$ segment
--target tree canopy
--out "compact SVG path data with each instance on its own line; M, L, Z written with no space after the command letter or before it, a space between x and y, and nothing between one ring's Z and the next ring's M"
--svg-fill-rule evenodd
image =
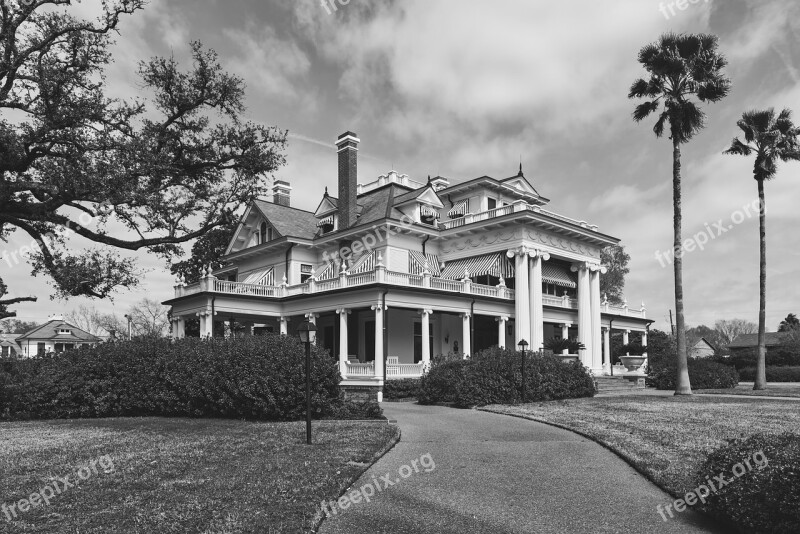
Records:
M617 245L604 248L601 253L601 264L607 268L607 272L600 277L600 288L601 294L605 295L610 303L616 305L622 305L624 298L625 277L630 271L627 264L630 260L630 255L625 252L624 246Z
M134 261L120 256L118 249L133 251L144 249L169 261L182 252L179 246L235 219L234 211L254 197L266 194L267 178L285 163L286 131L244 121L244 81L223 71L215 52L194 41L191 45L192 67L183 71L174 58L153 58L139 63L140 88L146 96L129 102L107 97L104 71L111 60L110 47L121 17L144 9L145 0L106 0L96 21L81 20L72 15L70 0L35 0L28 2L0 0L0 239L7 241L13 231L22 231L32 238L39 248L31 257L34 274L48 275L59 297L82 296L104 298L121 288L135 287L139 280ZM96 244L96 248L75 251L67 248L67 235L73 233ZM36 296L0 300L0 318L14 314L6 307ZM0 298L9 291L0 279Z

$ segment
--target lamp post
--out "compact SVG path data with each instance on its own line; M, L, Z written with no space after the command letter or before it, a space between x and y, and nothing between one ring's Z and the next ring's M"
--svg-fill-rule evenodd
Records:
M311 433L311 380L310 376L311 368L311 344L315 342L317 326L307 320L299 326L297 331L301 341L305 346L305 378L306 410L306 441L309 446L312 442Z
M526 349L529 344L526 340L522 339L518 343L522 356L522 402L525 403L526 393L526 372L525 367L526 353Z
M127 314L123 316L127 319L128 331L128 341L132 340L132 329L131 327L132 319L131 315Z

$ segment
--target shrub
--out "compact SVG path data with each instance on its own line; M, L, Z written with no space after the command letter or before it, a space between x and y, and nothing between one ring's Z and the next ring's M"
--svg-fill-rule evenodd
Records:
M449 361L436 359L432 363L430 371L421 379L418 400L420 404L450 403L455 401L458 387L464 379L464 370L469 361L461 359Z
M642 343L634 342L629 344L620 346L620 356L630 355L631 356L639 356L643 355L646 350Z
M397 400L414 398L418 397L421 383L421 379L404 379L400 380L387 380L384 385L383 391L384 395L383 396L384 400Z
M794 367L766 367L766 374L767 382L800 382L800 366ZM755 367L748 367L750 368L745 368L740 371L740 379L744 381L755 381L756 369Z
M578 354L579 351L586 348L584 344L575 339L566 339L558 337L554 337L544 341L544 348L551 351L556 354L561 353L565 350L567 350L569 354Z
M765 361L768 367L775 366L800 366L800 354L786 348L781 347L768 350ZM757 363L757 354L755 348L750 350L739 350L727 357L717 360L730 365L734 366L738 371L750 367L755 367Z
M797 533L800 522L800 434L775 434L754 434L745 440L738 440L711 453L700 469L697 476L699 486L720 473L724 473L726 480L733 478L730 483L710 494L704 507L706 511L733 521L750 532L760 533L789 534ZM737 475L741 474L741 478L730 477Z
M452 402L459 407L483 406L489 404L510 404L522 401L522 386L521 353L511 350L494 347L476 354L471 360L434 365L429 373L422 380L420 403ZM526 402L532 402L593 396L595 392L594 382L589 372L578 362L564 362L556 356L544 354L528 354L526 358Z
M77 418L143 416L223 417L268 420L296 420L305 417L305 392L304 349L297 339L284 336L262 336L207 341L194 338L173 341L162 339L145 339L101 344L95 348L17 361L6 361L2 366L5 376L0 382L0 416L9 419ZM312 352L312 408L314 417L324 417L340 409L342 401L338 387L340 378L336 362L325 352L315 348Z
M738 383L740 377L734 368L709 359L697 359L689 358L688 363L689 376L692 389L723 389L734 388ZM668 390L676 388L677 365L674 353L648 359L647 385L660 390Z

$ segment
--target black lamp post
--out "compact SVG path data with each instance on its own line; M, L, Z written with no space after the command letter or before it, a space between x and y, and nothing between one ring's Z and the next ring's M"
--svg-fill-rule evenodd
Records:
M312 443L311 432L311 376L311 344L315 342L317 329L316 325L306 320L299 326L297 331L301 341L305 346L306 357L305 361L306 401L306 440L309 445Z
M526 349L529 345L526 340L522 339L518 343L522 356L522 402L525 403L526 393L526 369L525 371Z

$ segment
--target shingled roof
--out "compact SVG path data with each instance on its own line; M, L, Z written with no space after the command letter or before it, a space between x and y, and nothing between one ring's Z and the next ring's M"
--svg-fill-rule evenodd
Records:
M41 341L43 340L63 342L85 342L96 343L101 341L101 339L63 320L58 319L54 319L26 333L15 338L19 344L21 340L34 340ZM70 330L70 334L58 334L59 329L66 329Z
M318 231L317 224L317 219L314 213L296 208L281 205L256 199L255 204L281 236L305 239L313 239L316 235Z
M758 334L743 334L738 336L735 340L728 345L728 348L750 348L758 346ZM769 347L780 346L783 342L782 338L785 333L777 332L766 332L765 335L766 346Z

